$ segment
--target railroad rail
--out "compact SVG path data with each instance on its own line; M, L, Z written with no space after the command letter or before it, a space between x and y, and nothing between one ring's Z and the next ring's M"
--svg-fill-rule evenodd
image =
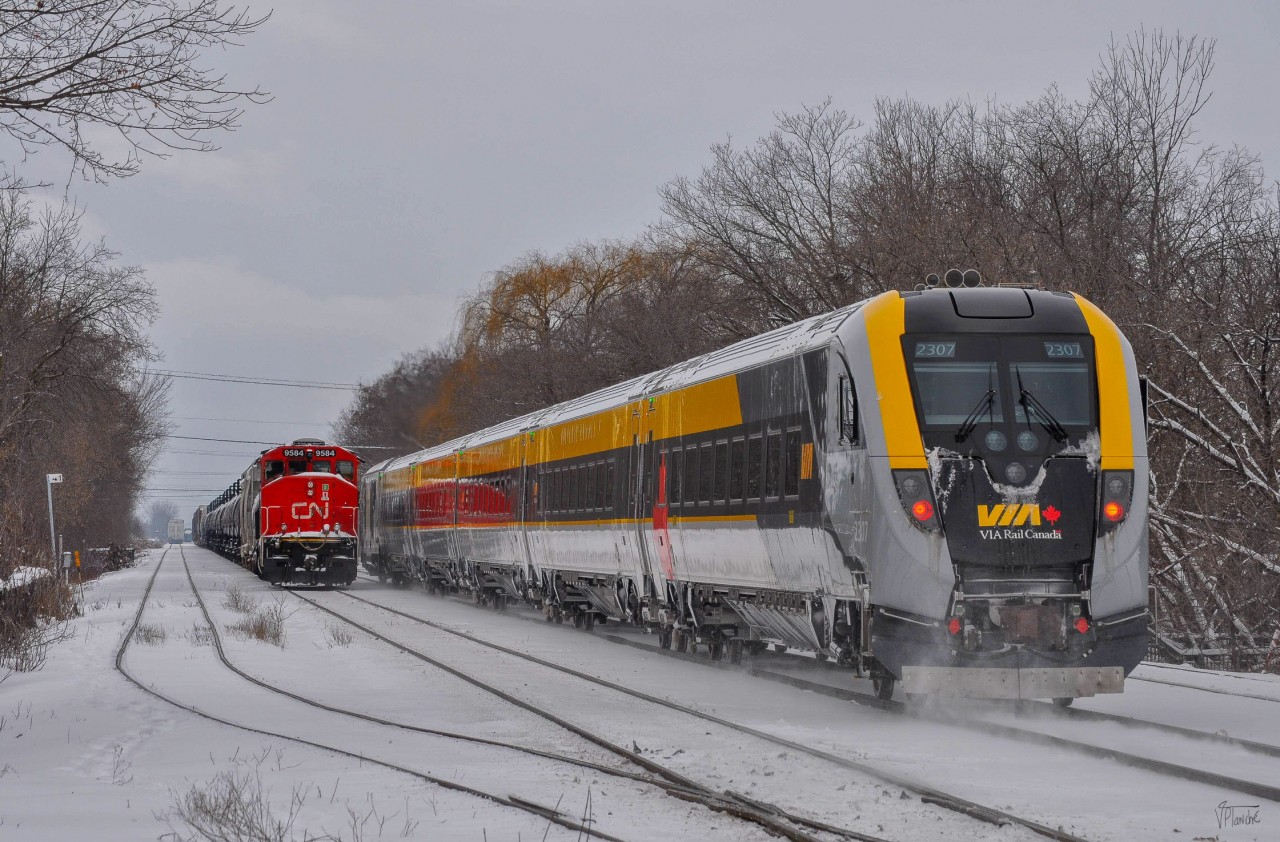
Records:
M402 773L442 788L467 794L533 815L580 834L588 832L596 838L622 842L626 841L603 833L554 809L522 799L502 796L375 758L298 737L249 726L222 718L179 701L141 682L125 668L124 657L140 623L157 577L169 552L167 547L162 554L149 580L131 624L116 652L115 668L126 680L145 693L170 705L207 720L250 733L289 741Z
M649 759L620 747L590 740L661 777L647 776L569 756L512 743L391 721L364 713L326 704L273 685L247 673L235 666L226 656L214 624L183 554L183 560L188 580L206 622L213 629L215 647L223 664L240 677L264 689L316 708L376 724L427 735L491 746L568 764L659 788L669 795L761 826L777 835L802 842L816 841L815 837L778 824L773 816L785 816L786 820L807 826L813 830L861 842L886 842L882 838L785 813L777 807L750 799L742 795L717 793ZM344 618L346 622L410 655L421 656L365 627ZM592 828L592 834L601 838L609 838ZM313 601L294 592L302 601Z
M1170 686L1239 698L1244 698L1273 703L1280 704L1280 698L1243 692L1238 692L1206 687L1187 683L1154 678L1130 675L1128 679L1139 681Z
M733 731L808 755L902 788L918 795L923 803L941 807L996 826L1019 825L1045 837L1063 842L1080 842L1081 837L999 809L983 805L879 768L755 729L539 658L528 653L506 647L399 610L385 606L346 591L338 591L341 596L471 642L635 698L715 724ZM293 592L296 597L333 616L445 670L479 686L488 686L481 680L465 674L400 644L306 596ZM517 704L528 709L522 700L513 700ZM505 696L502 691L492 687L491 691ZM635 753L621 749L627 756Z
M972 726L1003 730L1003 736L1044 742L1095 756L1110 758L1129 765L1217 786L1239 785L1246 792L1277 801L1280 789L1167 763L1013 726L932 716L901 702L881 700L872 694L859 692L776 672L752 665L740 666L661 648L616 634L597 635L610 642L661 655L724 670L745 672L752 676L895 713L910 715L963 727ZM1148 728L1179 737L1222 744L1273 757L1280 757L1280 746L1233 737L1224 733L1211 732L1118 715L1073 708L1059 708L1037 703L1035 711L1049 717L1113 723L1127 726ZM1228 694L1271 701L1280 701L1246 694ZM521 615L520 619L541 624L540 620ZM1164 683L1157 679L1140 679L1130 674L1130 679ZM796 661L815 663L811 659L794 656ZM1170 682L1176 686L1203 689L1196 686ZM379 581L370 577L360 576L364 580L373 583ZM1187 778L1180 772L1203 777ZM1023 713L1033 708L1021 707Z
M1050 741L1057 745L1097 756L1107 757L1134 765L1146 759L1114 750L1007 725L932 715L907 703L881 700L875 696L755 666L736 666L659 648L617 635L607 634L602 637L610 642L669 657L673 657L720 669L742 671L755 677L888 711L958 726L996 729L1005 736ZM1243 739L1222 733L1210 732L1114 714L1071 708L1060 708L1037 702L1028 702L1019 705L1019 712L1033 711L1043 717L1114 723L1127 726L1146 728L1189 739L1218 743L1273 757L1280 758L1280 746ZM1261 787L1246 781L1204 773L1208 777L1197 782L1225 786L1232 782L1245 786ZM1275 801L1280 794L1280 788L1263 787L1252 793ZM1164 764L1176 770L1198 771L1171 764ZM1151 771L1168 771L1151 767ZM1164 761L1148 761L1159 765Z

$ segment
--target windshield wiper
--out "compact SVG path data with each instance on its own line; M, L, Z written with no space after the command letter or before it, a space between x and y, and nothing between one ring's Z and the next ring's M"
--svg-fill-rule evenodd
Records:
M1038 417L1038 421L1045 430L1059 443L1066 441L1068 437L1066 430L1052 414L1029 390L1025 389L1022 383L1020 368L1014 366L1020 394L1019 400L1029 421L1033 412Z
M993 387L985 393L974 408L965 419L955 433L955 441L961 444L973 431L977 425L978 419L992 408L997 392Z

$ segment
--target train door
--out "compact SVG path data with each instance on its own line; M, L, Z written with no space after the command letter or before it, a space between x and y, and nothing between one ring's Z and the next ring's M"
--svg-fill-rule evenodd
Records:
M536 516L537 500L536 473L530 466L529 434L521 433L519 449L519 473L520 481L518 506L512 513L517 519L513 526L518 532L517 542L521 555L520 559L526 576L532 576L532 550L530 545L529 522Z
M649 478L649 464L653 448L652 431L646 421L646 407L643 401L633 405L630 415L631 446L628 457L628 484L627 495L630 501L628 516L634 526L634 535L637 545L637 552L645 578L657 585L650 543L651 526L649 520L652 514L651 504L646 491L651 490L652 484Z

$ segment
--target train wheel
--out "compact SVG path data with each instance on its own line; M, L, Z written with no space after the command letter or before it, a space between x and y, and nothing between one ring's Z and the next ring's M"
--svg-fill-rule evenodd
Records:
M827 661L829 657L827 653L819 651L815 653L815 658L819 663L823 663Z
M665 628L661 628L658 632L659 647L664 650L670 650L672 646L672 630Z
M595 624L595 615L591 612L587 612L583 617L583 629L586 631L592 631Z
M1071 707L1074 701L1074 697L1055 697L1052 701L1054 706L1058 708L1065 709Z
M672 634L673 647L677 653L687 653L689 642L687 633L681 629L673 629Z
M787 645L783 644L773 644L773 651L780 654L785 654L788 650Z
M575 628L580 629L583 627L585 621L583 613L575 613L573 617L573 624Z
M885 701L890 701L893 697L896 686L896 680L891 676L873 678L873 689L878 700Z
M728 643L728 648L729 660L731 664L741 664L744 648L742 639L738 638L733 638Z
M713 661L718 661L722 660L724 653L724 642L718 638L714 638L707 642L708 658Z

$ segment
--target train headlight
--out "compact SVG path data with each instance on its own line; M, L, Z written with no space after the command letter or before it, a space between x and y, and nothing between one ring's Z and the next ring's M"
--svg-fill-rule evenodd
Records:
M1012 485L1021 485L1026 481L1027 475L1027 469L1020 463L1015 461L1008 464L1005 470L1005 477Z
M900 501L910 521L916 526L924 531L935 532L942 528L933 499L932 490L927 470L900 470L892 472Z
M1101 536L1114 529L1124 521L1132 502L1133 482L1133 472L1128 470L1122 471L1106 471L1102 472L1101 489L1100 512L1098 531Z

